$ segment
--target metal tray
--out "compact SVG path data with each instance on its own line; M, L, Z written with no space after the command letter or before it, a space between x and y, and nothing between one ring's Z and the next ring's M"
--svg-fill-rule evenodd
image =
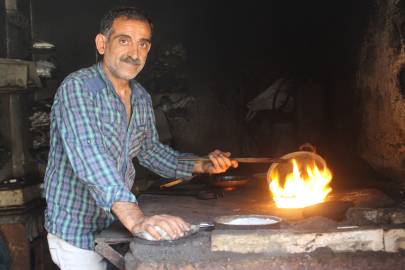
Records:
M245 230L268 229L280 229L280 223L282 219L278 217L265 215L230 215L226 216L222 216L216 217L213 220L214 225L214 229L229 230ZM276 222L271 224L255 225L239 225L225 224L239 218L249 218L270 219L278 222Z

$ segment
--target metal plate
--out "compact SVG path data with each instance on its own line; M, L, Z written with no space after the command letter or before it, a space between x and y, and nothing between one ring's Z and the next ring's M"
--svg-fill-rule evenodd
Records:
M244 230L267 229L280 229L280 223L282 219L278 217L265 215L230 215L226 216L222 216L216 217L213 219L214 225L214 229L229 230ZM276 221L276 223L259 225L237 225L225 224L240 218L251 218L268 219Z

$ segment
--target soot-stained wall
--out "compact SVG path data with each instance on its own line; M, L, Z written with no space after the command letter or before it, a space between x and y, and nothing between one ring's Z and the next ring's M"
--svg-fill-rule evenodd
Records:
M376 11L371 21L363 44L361 48L360 63L356 76L356 101L358 116L358 154L378 170L395 179L401 181L405 181L405 71L405 52L404 48L405 40L405 0L392 0L390 1L376 1Z

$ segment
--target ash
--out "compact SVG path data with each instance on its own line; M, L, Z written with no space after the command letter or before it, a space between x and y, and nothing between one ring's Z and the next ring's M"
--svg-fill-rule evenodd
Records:
M357 217L346 220L341 222L337 222L333 220L319 216L315 216L308 219L302 220L297 222L291 223L289 229L298 230L321 230L336 229L337 227L356 226L360 227L365 226L374 226L377 224L369 220L364 217Z
M362 216L356 216L358 217L353 217L350 219L337 223L338 227L351 226L360 226L358 227L367 226L373 226L377 225L375 222L371 221L366 218Z
M337 227L337 223L333 220L318 216L317 216L307 219L296 222L292 223L291 222L290 229L297 230L319 230L336 229Z

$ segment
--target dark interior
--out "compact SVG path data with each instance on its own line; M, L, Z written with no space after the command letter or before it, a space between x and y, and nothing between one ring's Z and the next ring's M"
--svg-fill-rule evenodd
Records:
M28 27L22 28L7 22L5 15L0 26L0 57L31 60L55 58L59 65L58 73L51 79L43 80L43 89L23 96L17 109L25 126L25 105L31 101L52 98L63 78L78 69L91 66L102 58L96 52L94 41L101 15L116 5L130 6L135 5L149 14L155 26L151 49L145 69L135 78L151 93L156 107L164 94L156 95L149 83L156 75L157 50L169 42L181 43L186 52L186 62L174 71L186 81L186 94L194 96L196 103L187 109L186 119L169 121L172 138L170 143L176 150L202 155L214 149L229 151L236 157L278 157L297 150L304 143L311 143L328 163L335 175L333 183L370 184L370 177L363 177L365 170L378 182L402 181L404 174L404 119L403 112L404 78L402 61L403 1L397 1L395 5L381 3L377 1L241 1L231 2L205 1L200 3L187 1L161 2L100 1L96 4L85 1L17 1L17 9L28 16ZM248 112L246 105L280 78L289 78L292 85L290 93L295 106L291 112L282 107L260 110L250 122L244 121ZM10 161L2 169L2 179L32 175L43 176L45 166L32 161L27 153L33 133L23 133L18 143L6 128L1 130L0 135L4 145L23 144L22 151L26 153L25 164L16 172ZM42 40L56 45L53 54L30 54L26 49L32 40ZM240 169L266 173L267 167L263 165L246 166L242 164ZM392 184L387 187L390 192L400 193L398 185ZM4 95L0 97L3 113L7 102ZM3 116L1 121L5 127L10 126L10 120ZM0 5L0 12L5 14L5 5ZM140 167L137 178L143 173ZM386 59L385 67L381 59Z
M135 78L150 93L155 107L162 103L162 96L170 96L172 103L187 95L193 96L195 102L177 114L178 119L172 121L166 112L171 136L166 142L179 151L203 156L216 149L232 152L232 157L279 157L298 150L305 143L310 143L325 160L333 173L332 189L339 190L373 187L379 189L399 203L403 200L405 173L405 54L404 50L405 22L405 1L356 0L324 1L319 0L191 1L178 0L170 1L79 1L21 0L13 1L1 0L0 5L0 57L33 61L57 59L58 71L50 78L42 79L43 88L32 92L0 94L0 141L11 153L9 160L0 170L0 181L22 177L43 180L46 164L40 163L29 154L35 134L29 131L30 103L46 99L52 99L59 85L68 74L94 64L103 58L96 51L94 41L102 14L116 6L135 6L145 11L153 19L154 29L151 49L144 70ZM249 110L246 105L281 78L290 83L290 88L274 98L268 98L268 108L258 111L251 121L245 121ZM159 69L159 50L175 43L185 49L186 60L168 70ZM185 92L168 91L156 92L156 76L173 76L185 83ZM28 17L28 26L20 27L9 22L6 15L6 3L16 4L17 10ZM240 164L238 169L230 170L227 175L267 173L268 164ZM36 39L55 44L55 50L48 54L31 53L27 48ZM157 179L155 175L137 166L136 186L142 191L145 179ZM294 104L289 111L287 102Z

